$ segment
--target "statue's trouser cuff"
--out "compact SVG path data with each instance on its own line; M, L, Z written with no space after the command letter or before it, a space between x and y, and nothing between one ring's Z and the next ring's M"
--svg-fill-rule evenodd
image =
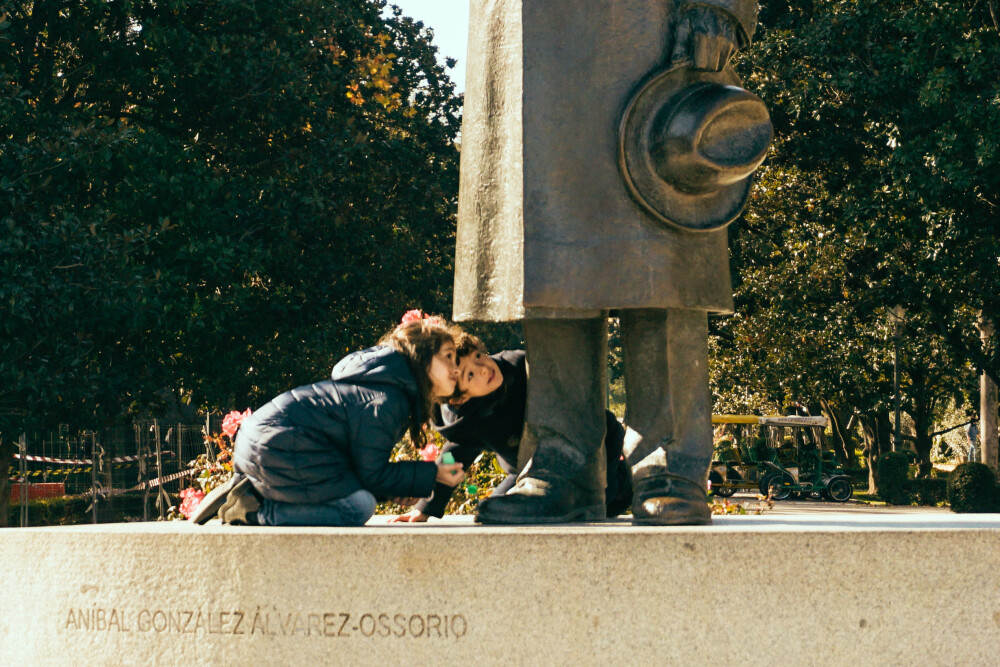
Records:
M621 311L626 398L626 434L624 452L632 470L634 484L665 474L689 480L704 487L712 452L711 403L709 388L707 342L707 312L699 310L657 309L630 309Z
M606 480L606 465L604 449L606 389L607 317L584 319L526 319L523 324L527 353L529 378L525 427L520 448L518 466L523 470L520 476L548 480L555 478L567 479L586 489L602 496Z

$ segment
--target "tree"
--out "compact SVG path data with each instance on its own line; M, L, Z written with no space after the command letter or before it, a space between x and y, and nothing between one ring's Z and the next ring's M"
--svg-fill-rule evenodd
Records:
M397 12L383 17L383 0L292 0L283 3L239 0L131 0L71 3L39 0L4 5L0 22L0 438L63 421L88 428L155 406L166 392L205 407L253 406L287 388L322 377L343 353L370 345L411 306L442 313L449 306L458 163L457 140L461 99L436 59L430 32Z
M967 381L968 363L995 374L996 350L979 344L976 316L995 317L999 247L995 233L1000 130L995 99L1000 90L995 71L1000 42L986 3L937 3L815 0L805 3L765 2L756 42L738 64L745 80L770 106L777 137L746 214L730 233L738 317L717 324L717 346L726 361L715 361L717 387L723 401L780 405L791 396L824 404L828 413L860 415L870 458L885 446L887 401L891 396L891 367L884 311L899 302L912 314L907 336L917 352L906 359L908 404L923 428L936 403ZM919 353L938 349L947 365ZM919 450L925 449L926 439L918 434Z

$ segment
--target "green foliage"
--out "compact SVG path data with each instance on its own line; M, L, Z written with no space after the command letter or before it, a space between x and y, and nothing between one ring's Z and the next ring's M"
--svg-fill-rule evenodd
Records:
M907 491L910 502L917 505L924 506L938 506L948 501L948 480L941 478L920 478L907 481Z
M175 0L68 3L40 0L0 11L0 364L0 434L61 421L88 427L155 405L167 394L207 406L255 405L289 387L315 379L348 351L369 346L411 306L444 313L449 308L458 158L455 146L461 100L435 59L429 31L398 15L383 17L381 0L260 2Z
M965 463L957 466L953 472L948 482L947 495L952 511L959 513L989 513L998 511L998 493L995 475L987 465L979 463Z
M892 410L893 351L898 342L904 411L914 419L923 474L929 472L932 425L950 402L962 403L976 367L997 375L996 342L980 345L976 317L998 320L1000 238L995 234L1000 188L1000 83L996 76L1000 39L986 3L815 0L804 3L763 2L755 43L737 64L745 82L769 104L776 132L775 143L753 190L747 214L729 229L737 315L712 322L712 377L718 411L767 411L794 400L847 415L875 418ZM894 331L886 311L897 303L907 308L906 324Z
M878 494L886 503L894 505L909 505L911 500L908 485L908 477L910 456L904 452L887 452L881 455L877 461L879 485Z
M467 515L475 513L480 500L489 497L498 484L504 480L506 476L496 461L495 455L491 452L484 452L466 471L465 479L454 491L445 509L445 514ZM391 458L392 461L421 460L421 453L413 444L407 433L401 442L396 445ZM387 500L378 504L376 508L376 514L398 515L407 513L412 508L399 505L391 500ZM447 443L437 431L430 430L428 434L428 445L432 445L439 450ZM470 492L469 485L477 487Z
M88 496L66 496L33 500L28 503L28 524L33 527L42 526L73 525L92 523L91 500ZM143 493L120 494L98 501L98 522L105 523L142 520L143 514ZM8 510L8 526L20 526L20 503L11 503Z

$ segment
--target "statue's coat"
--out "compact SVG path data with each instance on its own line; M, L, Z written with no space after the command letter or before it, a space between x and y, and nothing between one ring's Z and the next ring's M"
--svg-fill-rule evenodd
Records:
M680 231L656 222L631 199L617 165L618 125L629 97L648 75L666 66L680 3L668 0L472 0L463 127L454 311L455 320L511 321L535 309L681 308L721 312L733 310L726 229L707 232ZM740 27L740 46L747 44L756 20L755 0L703 0L727 12Z

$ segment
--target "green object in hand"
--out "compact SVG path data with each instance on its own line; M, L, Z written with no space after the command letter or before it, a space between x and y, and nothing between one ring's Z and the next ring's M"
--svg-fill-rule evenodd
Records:
M454 464L455 460L451 452L445 452L442 456L442 462L447 465ZM471 495L475 494L478 490L477 486L473 484L466 485L467 492ZM457 470L452 474L459 474Z

